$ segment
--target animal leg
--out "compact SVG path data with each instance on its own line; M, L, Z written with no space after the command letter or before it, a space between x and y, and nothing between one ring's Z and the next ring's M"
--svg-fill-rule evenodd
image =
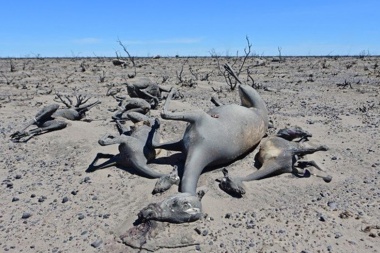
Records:
M291 165L289 164L281 164L274 160L269 160L264 162L261 168L254 172L244 177L237 177L233 178L228 175L228 172L225 168L223 171L224 176L221 180L219 187L226 192L234 196L240 196L246 193L242 181L248 181L259 180L267 177L272 175L290 172L292 172Z
M120 134L123 135L130 135L131 129L129 126L125 126L122 124L121 124L120 120L116 120L117 127Z
M160 179L156 182L155 187L152 193L154 194L159 193L161 193L167 190L173 185L179 185L180 179L178 175L178 167L176 166L175 165L173 169L170 173L159 178Z
M164 143L160 143L157 141L153 139L152 144L153 148L158 149L156 148L162 149L174 151L182 151L183 147L183 140L175 141L171 141Z
M291 164L282 164L275 160L266 160L268 161L264 161L264 162L260 169L242 178L239 179L242 181L246 181L259 180L267 177L272 175L286 173L291 173L292 169Z
M326 171L320 167L314 160L310 160L312 161L297 161L297 164L295 166L301 167L303 168L310 167L314 167L321 171Z
M119 159L119 155L114 155L108 154L98 153L93 161L89 166L86 171L87 172L93 172L97 170L107 168L116 165ZM110 159L98 165L96 164L99 159Z
M207 153L204 149L197 147L190 149L187 155L184 170L183 176L181 180L181 193L189 193L195 196L198 181L201 174L203 170L209 163Z
M327 146L323 145L316 147L299 147L296 149L292 151L294 155L298 155L301 156L309 154L312 154L318 151L327 151L329 148Z
M149 135L148 138L147 144L151 147L155 149L162 149L174 151L182 151L183 147L183 141L182 139L178 141L169 141L164 143L160 143L159 131L158 130L160 127L160 122L158 118L155 118L154 122L152 126L152 130Z
M17 139L20 135L24 136L28 136L28 132L25 132L27 128L33 125L36 125L40 127L44 124L44 122L50 119L51 119L51 115L59 108L59 104L52 104L42 108L35 116L34 118L26 123L20 131L16 131L16 132L10 135L11 139Z
M165 174L155 171L149 167L146 163L147 162L145 156L142 154L138 154L140 153L136 154L131 154L130 161L133 168L134 169L141 175L148 178L159 178L165 176Z
M163 119L178 120L187 122L192 123L194 122L201 117L206 115L209 116L204 111L186 112L171 112L168 110L170 103L171 100L173 96L176 91L176 89L172 88L165 102L163 109L161 113L161 116Z
M23 131L19 132L19 131L11 135L11 137L12 141L17 142L25 142L29 140L31 138L36 135L38 135L51 131L59 130L65 128L67 125L67 123L63 121L50 120L42 124L42 126L38 128L32 129L28 131ZM25 137L27 137L27 139L23 140L21 139Z
M92 108L99 104L101 104L101 101L97 100L99 101L96 101L90 104L86 105L78 106L76 110L77 110L80 115L83 114L88 111ZM89 99L85 100L88 101L88 100Z
M154 101L152 105L151 103L152 109L155 109L159 102L159 99L155 96L151 95L151 94L144 90L141 90L139 91L143 94L147 97L153 100Z
M135 113L146 114L147 112L147 110L143 108L134 108L129 110L119 109L112 117L112 119L116 120L121 119L129 120L129 117L123 117L123 115L125 112L128 116L129 113L137 112Z
M130 120L134 123L145 121L146 122L150 122L151 118L144 114L137 112L132 112L128 111L127 116Z
M295 168L294 166L293 170L299 175L304 175L308 173L314 176L322 178L326 183L328 183L332 181L332 176L328 175L322 175L312 172L308 171L310 170L305 170L305 168L311 166L316 168L322 171L325 171L319 167L314 161L299 161L297 165L296 166L302 167L300 168Z
M211 97L211 101L215 106L219 107L217 106L222 106L223 104L214 96Z

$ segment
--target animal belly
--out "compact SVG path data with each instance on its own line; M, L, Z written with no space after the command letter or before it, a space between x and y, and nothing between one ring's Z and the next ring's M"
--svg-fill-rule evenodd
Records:
M245 110L236 112L235 110L220 110L222 111L214 110L208 112L213 116L206 119L199 124L194 124L190 125L185 133L184 139L185 149L188 150L191 148L201 148L204 153L209 157L210 165L217 165L230 162L234 160L238 157L244 154L260 142L266 131L264 122L259 115L254 114L251 110L244 108Z

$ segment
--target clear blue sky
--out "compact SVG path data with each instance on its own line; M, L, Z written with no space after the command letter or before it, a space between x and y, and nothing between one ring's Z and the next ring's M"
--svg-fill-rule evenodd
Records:
M233 0L229 1L185 0L141 0L129 1L67 0L63 1L53 0L49 1L33 0L9 0L1 2L0 29L0 57L19 57L39 55L43 57L98 56L115 56L115 51L123 52L117 42L118 38L125 44L132 55L145 56L204 55L209 56L209 52L213 49L222 55L235 55L237 50L241 53L246 44L245 37L248 36L253 45L254 52L260 55L277 55L280 46L283 55L356 55L364 50L373 55L380 55L380 0L321 0L309 1L283 0L253 1Z

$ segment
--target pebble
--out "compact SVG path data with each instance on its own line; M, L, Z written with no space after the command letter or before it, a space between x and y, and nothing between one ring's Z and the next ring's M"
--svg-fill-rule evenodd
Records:
M22 219L29 219L27 218L31 217L31 213L27 212L24 212L22 215Z
M19 201L19 198L17 197L13 197L12 199L12 203L13 202Z
M337 203L333 201L328 201L327 205L332 209L335 210L337 209Z
M81 220L85 218L85 215L81 213L78 214L78 219Z
M69 201L68 197L64 197L62 200L62 203L65 203Z
M91 246L95 248L99 248L100 246L103 242L101 239L97 239L97 240L91 243Z
M255 227L255 222L252 220L250 220L246 222L246 228L249 229L254 229Z

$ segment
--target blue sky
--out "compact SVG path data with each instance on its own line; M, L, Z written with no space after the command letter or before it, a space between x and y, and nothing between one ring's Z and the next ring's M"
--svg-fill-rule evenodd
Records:
M179 55L184 56L190 55L209 56L211 49L222 55L235 55L238 49L241 54L246 44L245 38L247 35L253 45L252 49L257 54L266 56L278 54L278 46L284 55L356 55L365 50L372 55L380 55L380 0L374 0L340 0L298 1L294 0L252 1L247 0L221 1L150 0L120 1L110 0L104 1L90 0L43 1L35 0L2 1L0 20L0 57L19 57L39 55L43 57L98 56L115 56L116 51L123 53L117 42L119 38L133 56L152 56L156 55L169 56Z

